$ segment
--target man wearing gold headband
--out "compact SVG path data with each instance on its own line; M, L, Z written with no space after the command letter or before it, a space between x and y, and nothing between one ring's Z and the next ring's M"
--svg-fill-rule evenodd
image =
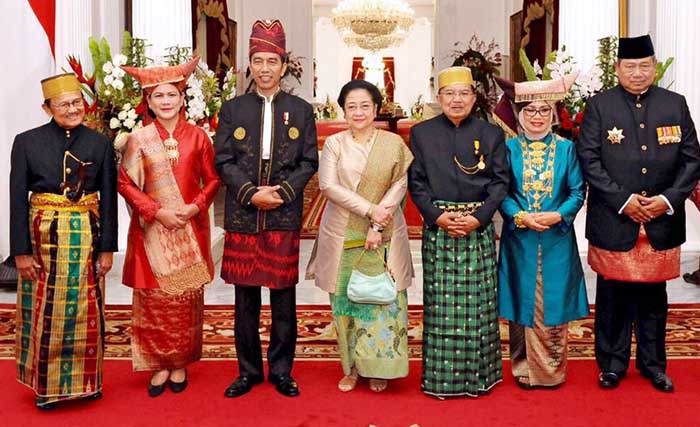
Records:
M440 72L438 97L443 113L411 128L410 147L415 159L409 171L409 187L412 197L424 219L422 255L424 292L423 371L421 387L424 393L442 398L454 396L476 396L486 393L502 379L498 319L495 234L492 217L507 193L509 178L503 132L497 127L470 115L476 99L470 68L452 67Z
M45 101L42 109L53 118L49 123L16 136L12 149L10 186L11 220L11 252L15 257L20 276L18 287L16 339L17 380L35 391L37 408L48 409L63 400L101 397L102 382L104 277L112 267L112 253L117 250L116 165L112 145L106 137L84 126L85 109L79 82L74 74L63 74L41 81Z

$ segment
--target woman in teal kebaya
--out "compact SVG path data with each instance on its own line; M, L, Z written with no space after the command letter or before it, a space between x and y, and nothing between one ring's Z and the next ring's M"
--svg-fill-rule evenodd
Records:
M588 305L584 278L575 237L573 222L584 201L585 195L583 176L576 156L574 143L551 133L555 102L564 98L575 77L571 75L561 79L515 83L515 101L522 133L506 142L511 171L510 189L500 208L504 221L499 257L499 295L500 315L509 320L509 331L512 371L519 386L528 389L535 387L556 387L566 380L568 322L588 315Z

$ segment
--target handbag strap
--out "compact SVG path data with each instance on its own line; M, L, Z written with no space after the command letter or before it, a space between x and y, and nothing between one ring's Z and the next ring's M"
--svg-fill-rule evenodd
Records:
M379 249L374 249L373 252L375 252L380 259L381 259L384 266L386 272L394 279L394 277L386 262ZM365 247L353 264L352 269L355 270L363 257L368 250Z

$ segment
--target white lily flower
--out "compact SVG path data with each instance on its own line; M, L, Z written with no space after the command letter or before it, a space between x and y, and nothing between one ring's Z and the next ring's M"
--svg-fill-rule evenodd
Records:
M112 117L110 120L109 125L110 129L117 129L121 127L121 123L119 119L115 117Z

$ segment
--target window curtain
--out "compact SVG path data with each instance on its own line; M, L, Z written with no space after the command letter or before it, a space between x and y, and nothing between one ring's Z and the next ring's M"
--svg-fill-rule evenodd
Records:
M384 71L384 87L387 93L387 98L389 102L394 102L395 82L395 65L393 57L383 57ZM365 79L365 69L363 66L364 57L353 57L351 75L351 79Z
M522 37L520 41L520 47L524 49L531 62L538 60L541 65L544 62L546 55L550 52L557 49L559 42L559 0L523 0L522 13Z
M185 47L192 47L192 5L190 0L132 0L132 36L139 38L146 39L149 46L146 53L148 57L158 62L167 54L167 48L174 46Z
M685 96L687 100L691 114L697 126L700 121L700 83L697 78L700 67L700 55L698 55L698 47L700 43L700 32L697 28L700 14L700 3L695 0L656 0L656 35L654 39L656 53L658 60L665 60L670 57L674 57L674 61L659 84L664 87L671 85L670 89Z
M559 39L560 47L565 46L567 52L573 56L581 72L586 73L595 64L598 53L598 40L604 37L617 36L619 32L618 13L618 0L589 0L585 1L575 0L560 0L559 29Z

